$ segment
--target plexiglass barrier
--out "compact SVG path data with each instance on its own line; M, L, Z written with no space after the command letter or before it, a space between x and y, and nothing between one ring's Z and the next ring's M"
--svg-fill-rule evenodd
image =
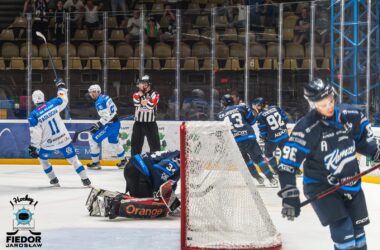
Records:
M57 76L64 79L69 90L69 104L62 117L68 119L93 119L97 117L93 102L87 95L87 89L92 84L100 84L103 92L114 100L121 116L134 115L132 96L136 89L136 80L146 73L151 77L153 90L159 91L158 120L214 120L221 108L220 97L231 92L236 100L248 104L256 97L264 97L269 104L279 105L285 109L292 121L296 121L308 111L308 106L303 96L303 86L311 79L318 77L332 81L337 91L339 101L351 104L367 113L373 122L378 123L379 101L380 50L379 45L379 0L368 0L355 2L353 9L340 1L323 1L280 3L265 0L263 4L237 4L228 6L219 1L209 1L176 5L153 3L137 5L135 10L123 12L88 11L84 12L52 11L43 16L36 12L16 17L13 23L0 32L0 119L25 119L33 108L30 98L32 92L40 88L48 100L56 95L54 66ZM47 44L35 34L39 30L46 38ZM95 8L85 5L86 10Z

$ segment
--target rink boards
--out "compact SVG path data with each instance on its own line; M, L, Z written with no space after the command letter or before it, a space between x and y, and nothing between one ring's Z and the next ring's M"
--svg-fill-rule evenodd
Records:
M38 164L38 161L29 157L28 152L28 147L30 139L28 124L26 120L9 120L7 121L0 121L0 164ZM179 150L179 127L182 122L174 121L159 121L158 124L161 147L161 150ZM90 134L89 132L83 132L78 136L78 141L74 143L78 155L85 165L90 161L90 155L88 141ZM120 140L127 154L130 155L133 121L121 121ZM97 121L84 120L71 120L66 122L69 133L73 136L75 132L91 127ZM108 140L102 141L102 165L115 165L118 160L114 158L108 147ZM365 176L362 180L373 183L380 183L380 171L375 171L368 176ZM368 158L360 155L357 156L362 170L367 169L371 164ZM66 165L67 163L57 151L53 156L52 164L62 164ZM380 138L380 127L374 127L373 130L375 136ZM148 151L149 149L147 141L145 141L143 151ZM289 125L289 131L294 126Z

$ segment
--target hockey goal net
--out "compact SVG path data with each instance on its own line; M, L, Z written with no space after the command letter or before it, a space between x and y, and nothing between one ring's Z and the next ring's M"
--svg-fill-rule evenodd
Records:
M280 236L275 227L259 194L231 133L228 125L222 122L186 122L181 125L181 228L181 249L195 249L281 249L281 243Z

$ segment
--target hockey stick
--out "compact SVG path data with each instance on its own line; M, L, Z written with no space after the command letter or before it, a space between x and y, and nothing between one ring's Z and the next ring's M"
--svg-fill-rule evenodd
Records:
M380 164L378 164L374 166L350 178L345 180L334 186L333 186L306 200L300 204L300 207L302 207L314 201L325 197L330 194L335 192L336 191L341 187L349 183L357 180L363 176L379 168L380 168Z
M55 79L58 79L58 77L54 63L53 59L52 58L51 52L48 45L46 38L41 32L37 31L36 30L36 35L41 38L44 42L47 48L48 53L50 62L52 63L52 67L55 75Z
M88 128L78 131L75 132L73 137L72 142L75 143L77 141L79 134L83 132L89 131L93 128L91 127L89 128Z
M80 133L84 132L89 131L93 128L91 127L89 128L88 128L78 131L75 132L73 137L72 142L74 143L76 142L78 138ZM133 118L135 116L133 115L129 115L127 116L123 116L118 119L120 120L129 120Z
M171 212L172 212L181 205L180 200L178 199L173 191L172 187L174 183L172 180L168 180L160 186L160 191L159 189L160 195L160 196L167 207L170 211Z

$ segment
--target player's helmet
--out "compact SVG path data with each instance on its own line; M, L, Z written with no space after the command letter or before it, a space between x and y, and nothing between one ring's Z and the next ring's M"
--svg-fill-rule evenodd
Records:
M203 90L199 89L194 89L191 94L193 97L204 98L205 94Z
M138 82L141 83L139 82L146 83L149 85L153 84L152 83L149 75L145 75L141 77Z
M41 90L35 90L32 94L32 100L35 105L42 103L46 102L45 101L44 94Z
M232 96L230 94L226 94L222 96L221 100L221 104L224 106L229 106L234 105L234 102Z
M304 88L304 96L307 101L312 102L317 102L334 93L334 89L330 83L326 81L321 80L323 79L316 78L308 83Z
M263 97L259 97L255 99L251 102L251 106L253 107L262 108L266 105L266 101Z
M88 92L92 92L95 91L99 93L101 93L101 88L98 84L94 84L90 86L88 90Z

